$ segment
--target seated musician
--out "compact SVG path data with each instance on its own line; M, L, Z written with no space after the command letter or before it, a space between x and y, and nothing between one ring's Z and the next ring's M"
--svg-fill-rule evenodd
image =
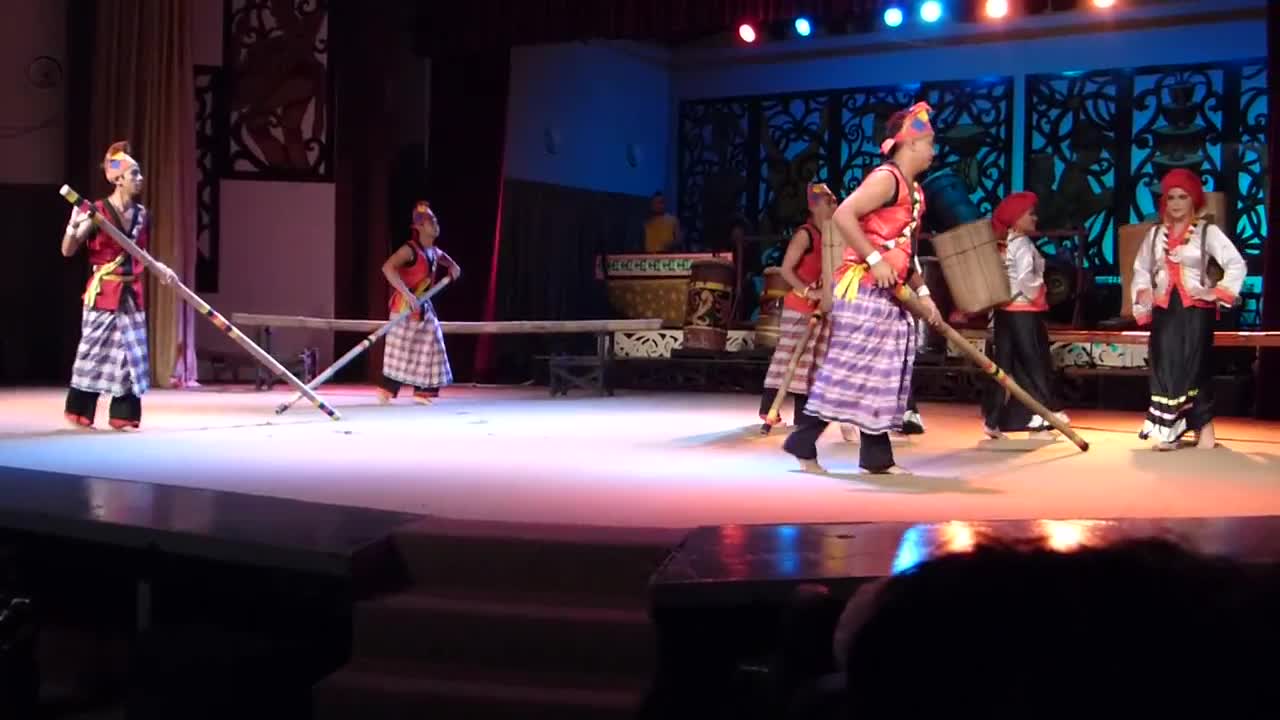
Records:
M644 225L645 236L644 240L646 253L666 253L679 251L682 241L682 235L678 219L666 211L665 199L662 192L658 191L651 197L651 213Z

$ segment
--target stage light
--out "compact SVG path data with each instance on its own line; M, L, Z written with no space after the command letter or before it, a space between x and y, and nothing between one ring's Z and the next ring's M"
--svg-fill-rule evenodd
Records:
M794 26L797 34L803 37L807 37L812 33L812 28L810 20L804 17L799 17L794 22Z
M891 7L886 9L883 15L883 19L886 25L892 28L895 28L901 25L904 19L904 13L899 7Z
M997 19L1003 18L1008 14L1009 8L1008 0L986 0L985 7L985 13L988 18Z
M920 16L923 21L927 23L933 23L940 19L942 15L942 4L937 0L928 0L920 6Z
M1108 9L1114 7L1115 3L1115 0L1092 0L1092 4L1097 8L1102 9Z
M756 39L756 31L750 24L744 23L739 26L738 31L739 37L744 41L748 43L753 43Z

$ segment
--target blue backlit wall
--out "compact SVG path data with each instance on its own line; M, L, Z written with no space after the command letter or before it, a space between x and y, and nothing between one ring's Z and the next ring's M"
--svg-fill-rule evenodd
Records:
M734 197L742 210L757 210L763 226L787 175L817 174L837 185L852 185L872 158L850 159L876 139L861 137L875 129L858 108L877 101L891 105L916 96L965 105L960 114L939 106L939 124L964 125L988 147L978 161L954 169L970 178L973 199L985 206L993 194L1029 187L1054 194L1069 185L1076 189L1071 202L1093 202L1101 206L1086 225L1096 240L1091 265L1115 265L1114 226L1142 219L1153 207L1147 184L1167 165L1200 151L1205 172L1225 184L1237 179L1230 191L1239 197L1234 230L1256 276L1266 229L1263 210L1266 31L1261 0L1217 3L1182 3L1118 16L1108 27L1078 27L1088 14L1025 20L1020 31L996 33L992 26L943 24L931 30L905 28L862 36L813 38L734 49L679 51L673 57L671 78L676 146L672 179L686 226L696 226L708 194L718 203L735 171L741 171ZM734 143L741 138L749 148L772 144L770 163L742 156ZM688 168L698 161L720 186L711 189L688 181ZM844 124L838 150L819 126L824 122ZM1181 149L1170 138L1199 136L1201 148ZM844 103L838 118L824 115L818 104ZM963 87L986 88L978 97L965 97ZM1010 98L998 97L1007 83ZM1113 158L1107 146L1122 147Z
M544 182L578 188L646 196L660 189L666 189L672 160L670 72L665 52L626 44L573 43L558 45L514 48L511 54L511 76L507 127L506 174L508 178Z

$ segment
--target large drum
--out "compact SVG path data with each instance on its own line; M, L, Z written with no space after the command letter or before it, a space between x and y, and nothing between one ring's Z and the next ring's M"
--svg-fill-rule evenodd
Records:
M755 326L755 347L776 347L779 339L783 301L792 288L781 274L781 269L777 267L769 267L764 270L764 286L760 301L760 313Z
M722 352L726 349L728 327L735 283L735 269L731 262L721 259L711 259L693 262L689 282L685 318L683 348L688 349Z
M1011 300L1011 289L1004 261L997 245L995 235L989 218L966 223L933 237L932 241L952 299L957 309L970 314L982 313L996 306L1003 305Z

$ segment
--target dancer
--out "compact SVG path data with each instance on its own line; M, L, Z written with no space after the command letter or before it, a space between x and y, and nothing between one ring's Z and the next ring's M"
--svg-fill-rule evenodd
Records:
M403 384L414 386L413 400L421 404L428 404L439 395L440 388L453 382L442 331L432 305L428 300L410 318L398 324L387 334L383 362L383 378L378 391L379 402L386 404L396 397ZM438 220L426 201L418 201L412 215L413 237L388 258L382 268L383 274L396 292L389 301L390 317L394 317L420 302L418 298L432 286L439 264L444 266L455 283L461 272L457 263L435 244L440 232Z
M906 281L911 265L913 240L924 211L924 194L915 179L931 164L934 154L934 133L929 120L930 107L923 102L894 114L888 122L888 136L880 147L887 161L869 173L854 193L838 207L832 219L848 246L841 267L837 270L829 348L815 378L800 426L789 436L783 448L799 460L805 470L823 472L817 458L816 442L829 422L852 423L860 432L860 467L872 473L903 473L895 464L889 432L901 428L913 369L916 339L913 317L893 298L893 288ZM937 308L929 297L922 275L916 273L909 284L918 292L932 324L940 321Z
M83 295L81 332L64 411L65 418L77 427L93 427L99 394L110 393L109 426L122 431L141 427L141 396L150 388L150 378L143 277L145 267L95 224L90 215L74 209L61 242L62 255L72 258L83 244L86 248L92 272ZM139 247L146 250L151 226L146 208L139 202L144 180L139 163L132 157L128 141L113 143L105 154L103 167L106 178L114 187L111 195L94 203L97 212L134 240ZM168 286L177 278L171 269L161 265L160 283Z
M1216 306L1233 307L1246 275L1246 264L1230 239L1215 225L1196 218L1205 205L1205 192L1199 177L1184 169L1172 169L1162 180L1158 224L1148 234L1136 255L1131 289L1135 319L1144 326L1149 324L1150 405L1139 438L1155 440L1154 449L1174 450L1185 432L1196 432L1198 448L1206 449L1216 447L1213 409L1211 361Z
M993 212L992 226L1004 259L1013 299L994 311L994 362L1012 376L1016 383L1063 420L1069 422L1052 388L1052 361L1045 314L1048 310L1047 288L1044 282L1044 260L1028 235L1036 230L1038 197L1032 192L1016 192L1005 198ZM993 381L985 390L983 399L984 431L989 438L1004 438L1004 432L1046 433L1052 428L1045 419L1034 414Z
M767 421L769 411L776 397L793 354L800 353L795 372L787 390L794 403L793 422L799 424L814 373L826 350L830 326L829 318L824 317L804 347L796 347L804 336L811 314L815 312L821 299L822 251L822 226L829 221L837 206L837 198L825 183L810 184L808 191L809 216L806 222L793 233L780 266L780 273L792 289L783 299L779 338L766 375L760 407L760 418Z

